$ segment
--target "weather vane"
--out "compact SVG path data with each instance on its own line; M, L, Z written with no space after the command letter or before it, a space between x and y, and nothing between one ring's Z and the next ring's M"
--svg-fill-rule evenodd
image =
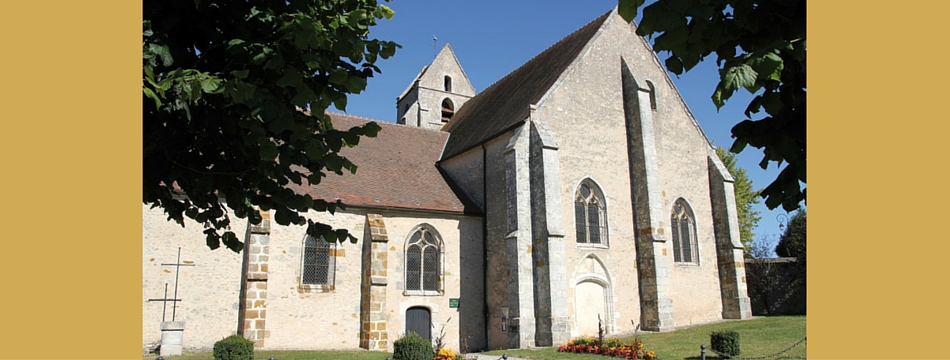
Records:
M437 38L434 34L433 36L433 42L434 58L437 57Z

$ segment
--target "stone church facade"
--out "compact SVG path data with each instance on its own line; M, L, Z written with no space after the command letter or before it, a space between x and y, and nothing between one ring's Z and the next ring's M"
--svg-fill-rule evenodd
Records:
M143 208L143 348L154 347L159 339L164 305L150 299L170 297L177 277L177 305L165 304L165 321L185 321L184 348L207 348L223 337L239 332L264 349L363 349L392 351L392 342L411 330L431 339L443 334L447 347L464 351L558 345L581 334L596 334L599 318L608 333L633 330L633 322L647 330L666 331L685 325L751 317L734 198L733 181L647 42L612 10L568 36L478 94L448 44L397 99L397 124L383 123L378 138L363 139L359 146L342 152L360 167L357 175L327 177L319 186L293 190L349 205L345 212L305 214L312 219L351 231L360 241L334 245L306 236L304 227L273 225L267 220L255 227L232 217L233 228L244 232L246 248L242 254L206 250L201 229L170 224L159 210ZM331 113L335 128L346 128L372 120ZM174 267L180 248L182 267Z

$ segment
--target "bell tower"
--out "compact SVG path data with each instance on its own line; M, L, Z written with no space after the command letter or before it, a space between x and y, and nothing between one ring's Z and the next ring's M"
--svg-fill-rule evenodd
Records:
M397 123L403 125L414 126L437 130L441 129L463 105L467 101L473 97L476 93L449 44L445 44L432 63L424 67L397 99Z

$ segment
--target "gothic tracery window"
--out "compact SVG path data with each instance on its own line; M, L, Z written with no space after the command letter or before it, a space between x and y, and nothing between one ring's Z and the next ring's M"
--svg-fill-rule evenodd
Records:
M577 191L575 198L575 218L576 238L578 243L595 244L607 245L607 241L608 235L606 217L606 209L602 193L597 185L589 180L585 180L581 184Z
M697 238L696 240L695 221L692 212L685 200L681 198L674 203L673 210L671 216L671 226L673 242L674 262L679 263L698 263Z
M413 233L407 242L406 251L406 292L421 292L421 293L441 291L441 269L440 265L441 259L441 241L432 229L423 226Z

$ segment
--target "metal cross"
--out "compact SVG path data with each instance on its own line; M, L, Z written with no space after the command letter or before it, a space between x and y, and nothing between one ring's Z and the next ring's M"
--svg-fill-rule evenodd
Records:
M178 287L178 283L180 268L182 266L196 266L193 264L185 264L181 263L181 249L179 246L178 253L178 257L176 263L172 264L163 263L162 266L176 266L176 271L175 286L173 298L167 298L167 289L168 285L166 282L163 298L159 299L150 299L147 301L159 301L163 302L163 323L165 320L166 316L166 306L168 301L173 302L173 316L172 321L175 321L176 317L177 303L182 300L177 297Z

